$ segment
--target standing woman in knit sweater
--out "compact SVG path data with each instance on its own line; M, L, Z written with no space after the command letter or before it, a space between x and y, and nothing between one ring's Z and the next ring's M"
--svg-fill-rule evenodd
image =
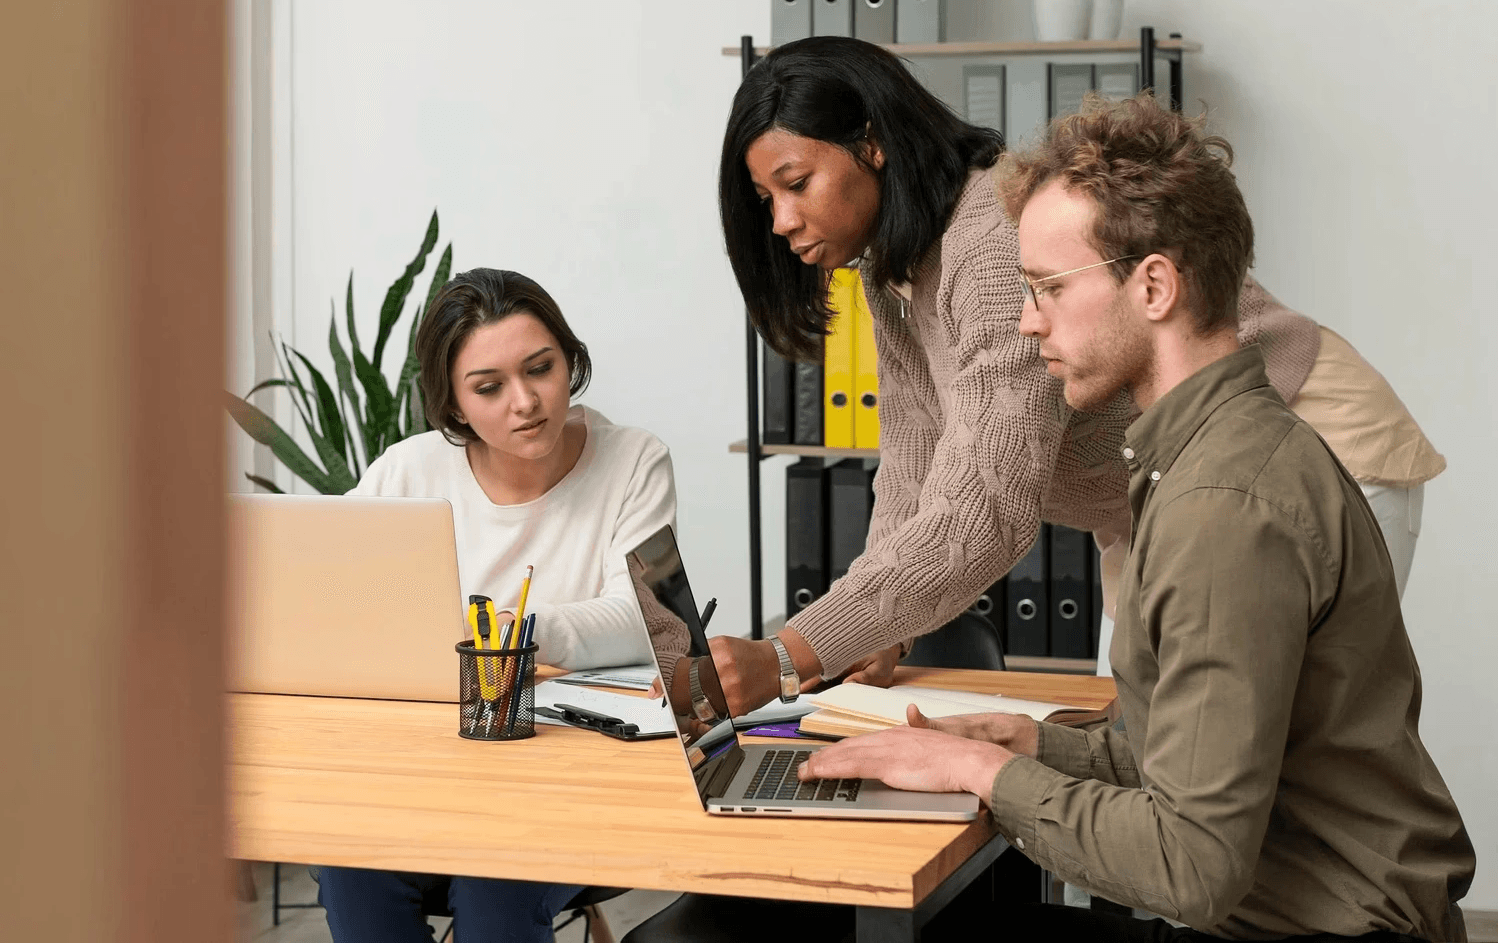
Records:
M1086 415L1068 408L1035 343L1017 329L1027 290L1019 271L1017 235L997 196L995 170L1004 146L998 132L965 123L930 93L886 50L859 40L824 37L793 42L770 53L750 71L735 96L722 149L719 200L727 250L751 319L770 346L789 358L815 359L827 329L826 277L832 269L857 264L874 321L880 394L881 462L875 481L875 506L865 551L827 593L791 619L779 637L803 684L840 675L886 684L904 642L951 621L1014 565L1035 540L1042 520L1093 532L1104 552L1106 595L1124 555L1129 527L1123 433L1132 418L1126 395ZM1407 508L1388 542L1406 574L1418 520L1418 486L1445 466L1386 384L1342 339L1279 304L1250 277L1238 296L1239 342L1261 344L1272 384L1326 439L1355 477L1403 494ZM779 693L779 659L771 643L721 637L711 640L725 699L733 713L758 706ZM1128 260L1114 260L1112 266L1042 279L1046 294L1064 291L1069 279L1128 276ZM1211 246L1182 247L1183 268Z

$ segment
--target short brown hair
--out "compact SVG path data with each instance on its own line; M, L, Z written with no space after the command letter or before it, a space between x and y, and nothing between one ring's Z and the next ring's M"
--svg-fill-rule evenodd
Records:
M1134 270L1138 258L1154 253L1169 253L1182 271L1187 304L1199 329L1208 334L1236 324L1238 296L1253 257L1253 225L1231 169L1233 151L1225 139L1204 134L1202 119L1189 119L1164 107L1148 92L1114 103L1089 93L1080 112L1053 120L1040 143L1022 152L1006 154L1001 162L999 193L1011 218L1017 222L1025 205L1047 182L1058 178L1066 189L1089 193L1099 207L1091 242L1104 257L1134 259L1108 267L1120 284Z
M451 379L452 364L463 344L474 331L516 313L531 313L552 333L566 357L570 374L570 394L577 397L587 386L591 377L591 360L586 345L574 335L553 298L537 282L515 271L478 268L457 275L444 285L431 302L419 328L415 342L426 421L456 445L479 440L472 427L455 419L456 404Z

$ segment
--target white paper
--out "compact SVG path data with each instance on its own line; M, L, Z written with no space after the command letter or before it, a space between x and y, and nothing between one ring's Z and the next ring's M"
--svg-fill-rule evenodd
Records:
M654 665L631 665L616 667L575 671L551 680L574 685L588 685L645 691L649 690L658 675Z

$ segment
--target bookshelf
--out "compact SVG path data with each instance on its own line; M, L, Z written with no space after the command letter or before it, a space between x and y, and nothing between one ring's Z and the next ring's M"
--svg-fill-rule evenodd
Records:
M1154 27L1141 28L1139 40L1044 42L959 42L924 44L884 44L884 48L904 58L946 60L1007 58L1075 60L1079 56L1139 56L1138 87L1156 89L1156 63L1164 60L1170 106L1178 111L1183 103L1182 71L1183 55L1201 51L1201 44L1172 34L1166 39L1156 39ZM760 484L761 464L768 456L783 455L831 458L878 458L878 449L852 449L807 445L767 444L761 440L760 392L761 382L758 334L745 318L747 436L727 446L730 453L747 455L749 509L751 630L755 639L764 638L762 535ZM1006 655L1006 661L1012 670L1094 673L1097 660L1043 656ZM747 76L757 59L772 48L754 45L752 37L744 36L738 47L722 47L722 55L741 59L741 75Z

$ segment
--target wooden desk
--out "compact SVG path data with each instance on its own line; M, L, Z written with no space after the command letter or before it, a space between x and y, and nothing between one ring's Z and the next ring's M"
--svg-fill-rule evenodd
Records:
M509 743L468 741L457 736L456 705L328 698L238 694L229 696L229 855L238 858L854 904L876 915L913 911L949 882L971 858L985 866L1005 847L987 816L964 825L710 816L702 810L678 747L669 740L626 743L574 728L540 727L533 739ZM897 681L992 692L1096 708L1106 706L1115 696L1111 679L1080 676L900 668Z

